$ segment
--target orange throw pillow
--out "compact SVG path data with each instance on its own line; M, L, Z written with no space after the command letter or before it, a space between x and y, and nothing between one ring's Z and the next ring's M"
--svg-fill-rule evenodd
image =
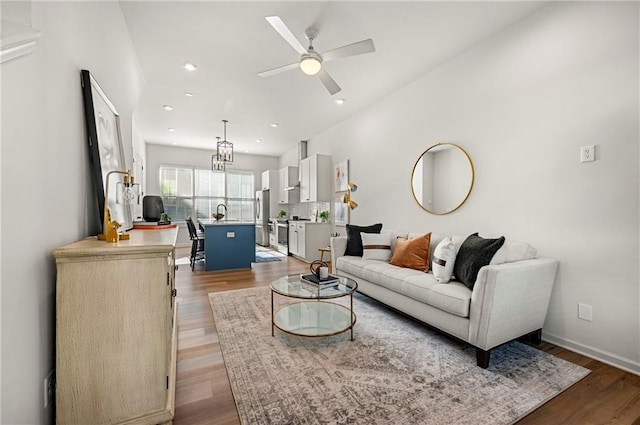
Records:
M429 251L431 232L419 237L410 239L399 237L397 239L394 253L390 263L397 266L409 268L427 272L429 268Z

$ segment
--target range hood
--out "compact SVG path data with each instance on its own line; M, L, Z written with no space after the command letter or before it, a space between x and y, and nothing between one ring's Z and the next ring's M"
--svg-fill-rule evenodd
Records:
M303 140L298 142L298 161L297 166L300 171L300 162L307 157L307 140ZM288 181L289 185L283 189L286 191L289 191L297 189L300 187L300 178L298 172L297 181Z

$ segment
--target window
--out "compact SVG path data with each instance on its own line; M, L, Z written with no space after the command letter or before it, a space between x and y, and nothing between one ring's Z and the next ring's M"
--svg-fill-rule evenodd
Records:
M186 217L201 218L210 218L219 204L223 204L227 207L226 218L243 221L252 221L254 217L254 173L243 171L212 172L207 169L201 169L186 167L161 166L159 172L161 195L163 199L165 212L175 221L183 221Z

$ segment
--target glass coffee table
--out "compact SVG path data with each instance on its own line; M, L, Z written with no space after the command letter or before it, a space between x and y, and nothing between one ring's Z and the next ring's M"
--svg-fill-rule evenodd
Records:
M302 281L299 275L290 275L281 277L271 283L272 336L275 336L275 327L289 334L307 337L322 337L336 335L350 330L353 342L353 328L356 322L356 316L353 310L353 294L357 288L357 282L352 279L344 277L338 277L338 282L322 287ZM274 293L298 300L274 311ZM349 307L329 301L329 300L339 298L349 296Z

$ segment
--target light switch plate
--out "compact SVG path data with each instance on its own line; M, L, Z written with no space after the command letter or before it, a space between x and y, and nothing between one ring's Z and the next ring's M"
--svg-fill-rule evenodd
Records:
M595 145L591 145L589 146L585 146L581 147L580 154L580 162L584 163L585 162L590 162L595 161Z
M588 321L592 321L592 307L593 306L582 303L578 303L578 318L584 320Z

